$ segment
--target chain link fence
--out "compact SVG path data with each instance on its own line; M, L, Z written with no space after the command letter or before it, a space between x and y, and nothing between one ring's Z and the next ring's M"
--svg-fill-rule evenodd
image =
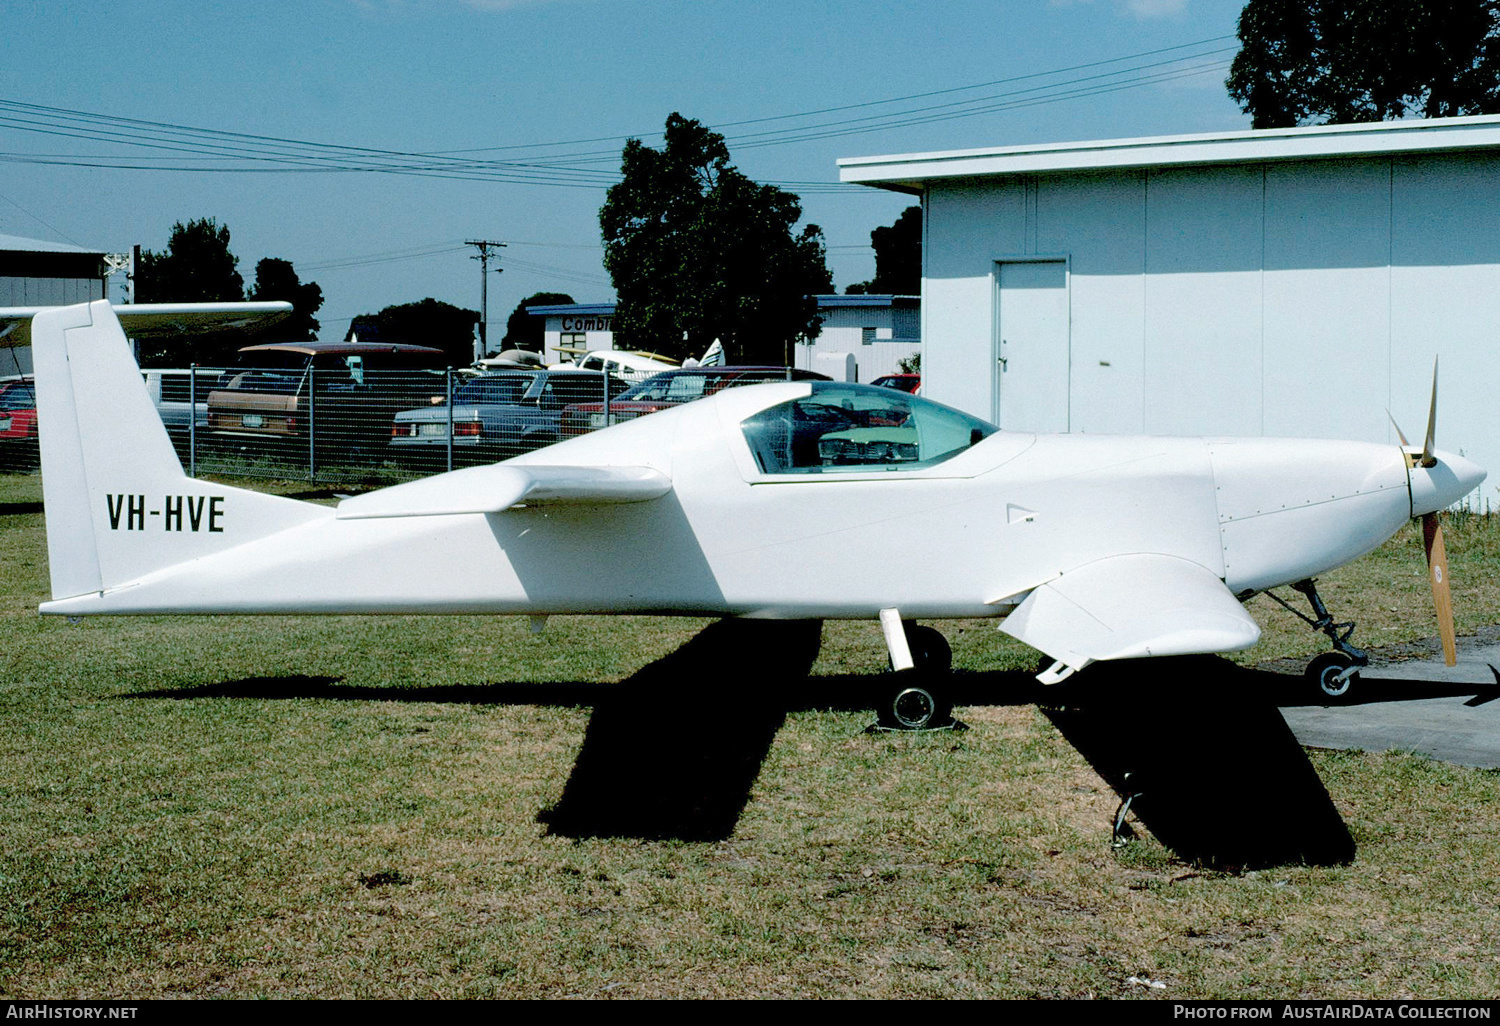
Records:
M189 475L224 474L318 481L396 481L509 458L581 432L568 407L591 403L605 406L631 384L599 372L530 370L478 372L471 370L344 370L196 367L185 370L146 370L147 387Z
M639 383L600 371L527 369L509 370L391 370L355 366L327 369L312 367L201 367L143 370L146 387L186 471L192 476L221 474L338 484L384 484L501 460L695 399L726 387L775 380L823 376L784 368L706 368L668 372ZM0 472L31 472L39 465L34 387L28 378L0 379Z
M35 471L39 462L38 437L34 387L30 379L22 377L0 378L0 472L13 473Z

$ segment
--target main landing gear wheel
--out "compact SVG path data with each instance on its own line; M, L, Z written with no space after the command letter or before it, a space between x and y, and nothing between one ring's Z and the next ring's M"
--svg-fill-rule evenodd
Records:
M1319 655L1307 667L1306 676L1316 689L1319 697L1326 699L1341 699L1347 696L1351 688L1359 680L1359 672L1355 660L1341 651Z
M927 684L906 684L895 689L888 703L881 710L881 724L889 728L904 730L923 730L952 725L952 701Z
M942 675L951 672L952 656L951 648L943 634L934 628L913 624L906 624L905 630L915 669L921 673Z
M952 665L952 651L944 636L934 628L906 623L904 628L914 664L912 670L897 674L897 683L879 709L879 726L891 730L928 730L955 726L952 716L952 702L943 685Z

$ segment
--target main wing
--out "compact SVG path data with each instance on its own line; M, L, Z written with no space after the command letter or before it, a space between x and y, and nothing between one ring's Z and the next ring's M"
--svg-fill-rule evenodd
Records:
M1109 557L1080 567L1035 588L1001 624L1001 629L1063 664L1042 675L1043 682L1054 683L1095 661L1246 650L1260 639L1260 628L1215 573L1183 557L1143 553Z

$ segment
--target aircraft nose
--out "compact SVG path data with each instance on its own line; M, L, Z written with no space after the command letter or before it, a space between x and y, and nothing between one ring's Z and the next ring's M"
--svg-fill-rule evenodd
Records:
M1409 471L1413 517L1439 511L1457 502L1479 485L1487 475L1485 470L1464 457L1436 450L1433 454L1436 461L1432 467L1414 466Z

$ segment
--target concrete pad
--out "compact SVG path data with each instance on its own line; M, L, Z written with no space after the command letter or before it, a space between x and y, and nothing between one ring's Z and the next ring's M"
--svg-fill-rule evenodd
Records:
M1492 666L1500 667L1500 627L1475 637L1459 638L1457 666L1445 667L1441 654L1409 656L1436 646L1436 641L1385 654L1373 653L1371 665L1363 669L1346 702L1330 706L1317 703L1309 686L1301 689L1308 701L1282 706L1283 716L1300 743L1310 747L1375 751L1408 750L1442 761L1474 767L1500 768L1500 683ZM1280 663L1266 668L1281 673L1296 672Z

